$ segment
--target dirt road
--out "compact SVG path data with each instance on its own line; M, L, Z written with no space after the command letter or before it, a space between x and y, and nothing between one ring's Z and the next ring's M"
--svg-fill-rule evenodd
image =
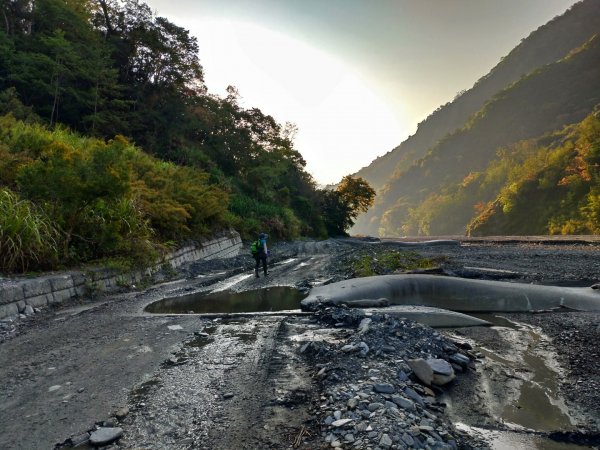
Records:
M145 314L144 307L159 299L201 291L230 289L241 291L278 286L303 288L348 277L346 260L365 246L363 242L326 241L274 247L274 263L268 277L253 278L250 259L241 257L229 262L200 263L181 273L187 277L139 292L122 293L96 302L44 311L23 322L0 346L0 449L50 449L93 428L99 421L125 429L117 448L164 448L247 449L288 448L304 433L304 448L321 448L323 438L305 427L314 420L315 383L313 367L297 355L297 337L315 329L311 318L280 313L219 318L182 314ZM505 245L479 244L458 247L418 249L425 256L440 256L445 271L461 276L570 284L598 282L600 245L596 244L576 244L565 246L509 243ZM586 371L596 371L584 384L566 382L571 408L598 380L598 363L587 361ZM566 361L570 343L564 340L557 356L568 380L569 373L580 373L583 362L570 367ZM554 321L549 330L558 337L560 322Z

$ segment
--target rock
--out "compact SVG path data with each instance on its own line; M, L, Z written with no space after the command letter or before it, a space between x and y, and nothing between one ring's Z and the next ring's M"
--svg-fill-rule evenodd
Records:
M372 320L369 318L365 318L363 319L362 319L358 327L357 331L359 334L363 334L367 332L369 328L369 326Z
M454 372L450 375L443 375L435 373L433 376L432 383L438 386L442 386L450 382L456 377L454 373Z
M394 386L388 383L379 383L381 384L377 384L373 385L373 391L378 392L376 393L392 394L396 392L396 390Z
M234 397L234 394L230 392L226 392L228 393L223 394L223 398L225 399L229 399Z
M406 433L404 433L401 437L402 441L409 447L410 447L414 446L415 442L413 438L410 434Z
M424 401L422 397L410 387L406 387L404 390L404 394L411 399L421 406L424 406Z
M342 414L340 410L336 410L335 412L334 410L334 414L333 416L335 420L337 420L341 419Z
M30 305L26 305L24 310L24 314L28 316L33 315L35 313L33 307Z
M86 432L86 433L71 437L69 441L70 445L75 448L75 447L82 446L88 442L90 438L90 434Z
M115 417L120 421L124 419L129 413L129 408L127 407L122 407L115 412Z
M349 410L352 410L356 408L358 404L358 400L356 398L352 398L347 401L347 406Z
M412 359L407 361L408 364L417 378L423 383L429 386L432 382L433 378L433 370L431 366L422 358Z
M393 441L392 440L389 436L388 434L384 433L381 438L379 442L379 445L382 447L388 448L392 446L393 445Z
M392 401L397 405L404 409L406 409L410 411L415 411L416 409L415 403L413 401L398 395L394 395L393 397L392 395Z
M353 421L352 419L347 419L341 419L334 421L331 425L334 427L338 428L343 426Z
M341 351L346 353L353 352L358 350L357 346L350 344L346 344L348 345L344 345L341 349Z
M183 330L183 327L180 325L169 325L166 327L170 330L174 331L179 330Z
M59 390L61 387L61 385L54 385L48 388L48 392L53 392Z
M460 353L456 353L452 355L449 357L450 361L455 363L460 366L465 368L470 364L471 360L466 356Z
M100 428L97 430L92 432L90 438L90 443L96 446L107 445L115 441L121 437L123 433L122 428L118 427L112 427L110 428Z
M383 408L383 404L382 403L374 402L375 403L370 403L367 408L369 411L373 412L382 408Z
M450 364L445 360L432 358L434 359L427 359L426 362L432 369L434 373L443 375L450 376L454 374L454 372Z
M368 345L364 342L360 342L358 345L358 349L360 350L360 355L364 357L365 356L368 354L369 350L370 350Z

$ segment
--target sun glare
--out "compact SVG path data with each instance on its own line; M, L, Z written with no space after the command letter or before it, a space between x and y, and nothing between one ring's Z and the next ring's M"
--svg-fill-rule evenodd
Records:
M377 96L357 72L329 54L290 37L249 23L220 20L202 20L189 25L190 31L198 37L201 62L204 68L206 84L210 92L223 96L228 85L238 87L244 107L257 107L280 122L293 122L300 128L296 140L296 147L307 161L307 169L319 183L332 183L370 163L375 154L383 154L398 144L404 136L406 120L396 117L385 100Z

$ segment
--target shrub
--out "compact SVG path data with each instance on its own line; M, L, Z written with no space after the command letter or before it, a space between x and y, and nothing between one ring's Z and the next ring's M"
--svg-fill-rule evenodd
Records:
M0 192L0 270L7 273L24 272L31 268L51 268L57 261L57 245L59 234L46 214L32 203L21 199L14 192L3 188Z

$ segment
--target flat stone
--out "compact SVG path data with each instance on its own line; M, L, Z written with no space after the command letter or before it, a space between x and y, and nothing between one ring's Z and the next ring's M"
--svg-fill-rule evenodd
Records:
M391 394L395 393L396 391L395 387L392 385L388 383L381 383L373 385L373 390L378 393Z
M432 368L433 372L439 374L449 376L453 374L454 372L450 364L446 360L433 358L426 360L427 364Z
M331 425L334 427L341 427L353 421L352 419L347 419L347 418L345 419L341 419L334 421Z
M411 388L407 386L404 390L404 394L418 404L422 406L424 406L424 401L421 395L420 395Z
M421 382L427 385L431 385L433 378L433 369L423 358L419 358L406 361L415 375Z
M98 446L103 445L107 445L115 441L121 437L123 433L122 428L118 427L104 427L92 432L90 438L90 444Z
M450 361L455 363L463 367L467 367L469 364L471 360L466 356L460 353L456 353L454 354L449 357Z
M184 328L180 325L169 325L166 327L170 330L174 331L178 330L182 330Z
M398 395L394 395L393 397L392 395L392 401L397 405L401 407L410 411L412 411L416 410L416 406L415 403L411 400Z

